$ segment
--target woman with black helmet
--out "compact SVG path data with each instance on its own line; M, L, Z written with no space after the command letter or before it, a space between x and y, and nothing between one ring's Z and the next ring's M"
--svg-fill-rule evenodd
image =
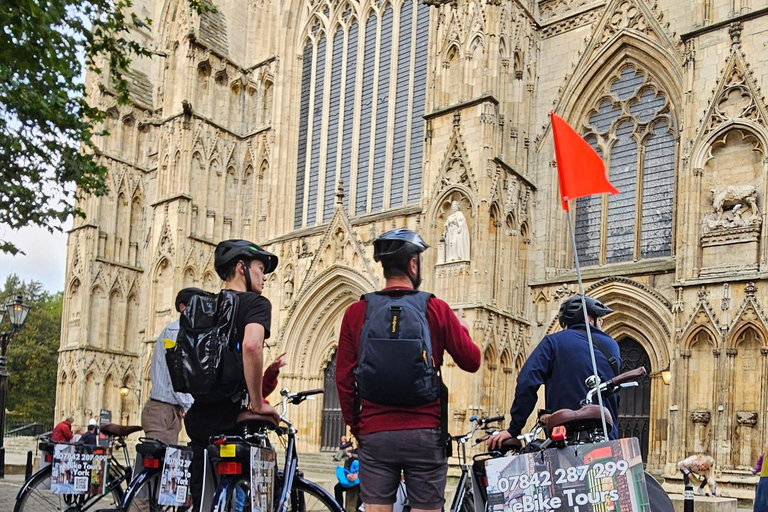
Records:
M248 392L249 402L246 410L279 423L279 414L275 409L262 401L263 347L264 341L270 337L271 319L271 303L262 293L266 275L275 270L278 263L277 256L246 240L226 240L216 246L214 264L216 271L224 282L223 289L237 294L237 313L235 317L235 340L241 345L243 364L243 390ZM190 445L197 453L205 449L211 436L221 434L234 435L238 434L236 427L237 418L242 411L241 402L224 395L219 396L213 393L199 397L195 396L195 403L185 416L185 426L191 441ZM202 487L202 463L196 456L192 466L192 492L195 503L199 503Z
M585 296L588 318L584 318L581 295L576 295L565 300L561 305L558 316L562 331L545 336L526 361L518 377L514 400L510 410L511 419L509 428L500 432L488 440L489 449L498 449L504 440L518 436L536 405L539 386L545 385L545 406L547 410L574 409L580 408L580 402L587 393L586 379L594 374L585 325L589 323L595 350L595 355L600 379L604 381L613 378L621 366L620 350L617 343L601 329L604 316L614 311L592 297ZM618 399L615 395L605 400L604 404L610 411L614 419L618 417ZM609 439L617 439L618 430L614 421L614 428L609 434Z

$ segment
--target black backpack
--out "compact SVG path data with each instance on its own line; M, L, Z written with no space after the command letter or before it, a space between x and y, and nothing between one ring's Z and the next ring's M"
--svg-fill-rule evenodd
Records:
M432 294L426 292L395 290L377 292L364 295L362 299L366 301L365 320L360 336L357 365L354 372L359 397L374 403L391 406L417 406L432 402L440 397L440 385L439 370L435 365L427 316L427 304Z
M237 332L235 319L238 311L238 294L223 289L216 295L205 296L199 295L194 296L188 301L180 319L180 328L175 346L166 347L166 359L174 391L192 394L196 401L207 402L219 400L225 397L239 399L244 389L244 377L241 346L242 334Z

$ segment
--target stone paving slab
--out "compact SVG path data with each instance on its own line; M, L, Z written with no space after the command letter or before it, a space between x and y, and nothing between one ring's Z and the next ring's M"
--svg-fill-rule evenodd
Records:
M20 475L6 475L6 479L0 479L0 511L5 512L12 512L15 502L15 498L24 481L24 474Z

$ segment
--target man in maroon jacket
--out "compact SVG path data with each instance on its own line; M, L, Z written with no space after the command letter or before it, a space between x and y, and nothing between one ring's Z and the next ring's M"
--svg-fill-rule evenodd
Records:
M73 437L73 434L71 430L71 426L74 420L71 416L62 421L53 428L51 440L54 442L58 442L65 443L70 442Z
M402 471L405 477L410 503L414 511L439 511L443 505L447 471L447 459L440 431L441 415L439 398L417 406L400 406L375 403L358 396L359 386L354 373L359 361L361 333L366 322L366 300L360 300L348 308L343 319L337 356L336 380L343 417L358 440L360 465L361 496L368 512L392 512ZM428 248L419 235L407 229L399 228L385 233L374 242L374 259L382 263L386 285L383 291L387 296L396 297L412 294L421 284L421 252ZM464 319L456 316L447 303L431 295L426 303L426 314L434 366L439 368L446 350L460 368L469 372L475 372L480 368L481 354L470 338L468 324ZM394 333L397 319L392 318L392 327ZM394 368L395 373L405 369Z

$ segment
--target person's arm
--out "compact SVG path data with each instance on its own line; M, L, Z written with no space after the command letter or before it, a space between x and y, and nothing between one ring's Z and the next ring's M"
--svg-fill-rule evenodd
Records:
M538 390L541 385L545 384L550 375L554 354L552 343L549 337L545 336L524 364L517 379L515 396L510 411L510 426L507 431L514 437L519 435L527 420L534 409L538 398Z
M258 323L250 323L245 326L243 342L242 346L244 373L247 389L250 401L250 408L254 413L274 416L275 422L279 422L279 415L274 408L262 402L263 346L265 335L265 330L264 326Z
M340 338L337 353L336 381L339 398L340 406L345 423L350 426L353 435L357 435L359 418L358 413L354 408L355 402L355 380L353 371L357 364L358 358L356 347L354 345L354 334L350 326L350 307L345 314L340 331Z
M463 312L454 313L445 302L440 301L435 303L438 320L441 326L443 339L445 342L445 349L451 356L455 362L462 370L473 373L477 371L480 367L482 359L480 351L470 337L469 326L464 318L460 316ZM429 303L440 299L431 298Z
M262 397L266 398L270 394L274 391L277 386L280 370L286 363L284 359L286 354L284 353L276 358L267 368L264 373L262 381Z
M68 442L72 440L73 434L71 430L71 426L66 423L62 426L64 427L64 432L63 432L66 442Z

